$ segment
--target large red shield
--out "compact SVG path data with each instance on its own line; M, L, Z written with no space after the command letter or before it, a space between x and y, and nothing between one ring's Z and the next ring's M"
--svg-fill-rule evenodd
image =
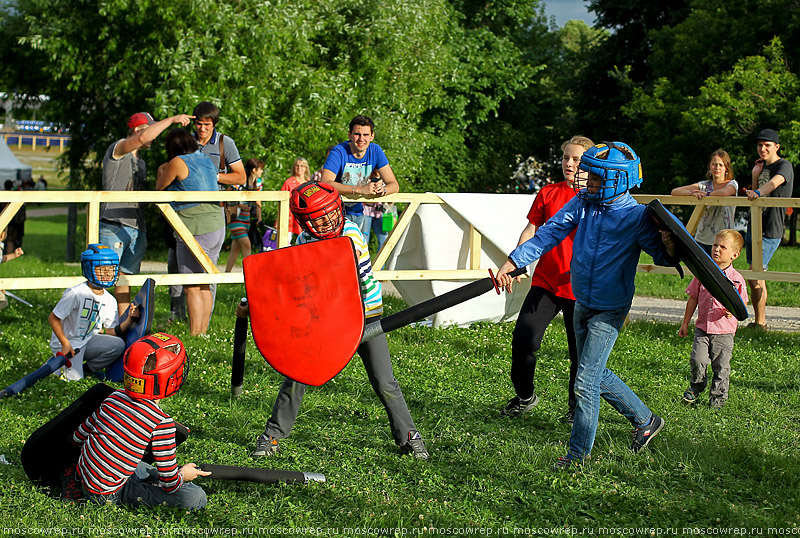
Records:
M242 261L253 336L256 345L267 362L280 373L295 381L309 385L322 385L339 373L353 356L361 340L365 318L355 251L349 238L341 237L250 255Z

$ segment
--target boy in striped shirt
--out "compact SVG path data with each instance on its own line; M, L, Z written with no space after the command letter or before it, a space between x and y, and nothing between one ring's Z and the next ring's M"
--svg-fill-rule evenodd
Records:
M155 333L141 339L128 348L124 357L124 390L113 392L73 433L73 442L81 447L77 468L77 477L86 498L95 502L139 506L169 506L192 510L203 508L207 502L206 495L202 488L190 483L194 478L212 474L196 467L192 462L179 467L176 460L176 426L172 418L159 407L157 400L170 396L179 390L188 371L188 360L182 342L173 336L162 333ZM147 450L152 450L155 466L148 465L142 461Z
M341 197L333 187L326 183L307 182L295 188L292 192L290 200L290 209L304 230L298 238L298 243L345 236L350 238L355 248L367 324L379 319L383 311L381 284L374 278L368 247L358 226L344 217ZM385 334L359 344L357 352L361 358L373 389L380 399L387 413L395 442L404 454L412 453L418 459L427 459L429 455L412 419L398 382L394 376ZM259 437L251 457L274 456L279 450L278 440L288 437L298 414L306 386L286 378L282 385L264 432Z

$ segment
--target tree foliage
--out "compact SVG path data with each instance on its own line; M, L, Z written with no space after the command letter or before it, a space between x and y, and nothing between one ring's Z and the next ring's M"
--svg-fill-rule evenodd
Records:
M765 3L754 0L695 0L643 3L630 1L592 0L589 7L595 14L599 25L612 31L587 66L579 92L585 99L579 115L587 123L587 135L619 137L630 142L642 157L645 179L643 191L663 194L678 185L704 178L709 153L721 147L733 156L736 176L741 181L748 181L755 154L755 133L769 126L781 132L783 156L797 156L795 128L798 65L793 55L783 53L800 46L800 15L793 0L776 0Z
M573 20L560 29L546 18L538 0L399 0L387 3L374 0L221 0L214 2L134 0L10 0L0 8L0 85L19 94L50 96L48 117L71 125L74 138L65 162L75 173L73 186L99 186L99 158L107 145L124 134L124 121L133 111L150 110L158 117L190 111L199 100L211 100L222 108L221 131L234 137L244 158L258 156L267 162L266 186L278 188L296 156L306 156L314 169L321 165L327 146L345 139L349 118L363 112L376 120L376 142L385 149L405 191L495 191L514 190L513 167L533 156L543 173L558 179L559 145L570 136L581 133L597 141L616 139L631 143L643 159L646 192L667 192L673 185L702 178L709 153L722 146L734 156L737 178L748 177L753 155L753 134L766 125L781 131L784 156L797 156L798 60L791 52L800 47L800 13L794 0L656 0L587 0L598 22L594 28ZM159 141L146 157L152 167L165 158Z
M538 66L526 63L516 37L520 28L537 26L535 2L500 3L477 1L455 5L444 0L380 2L376 0L335 1L331 0L222 0L215 2L132 0L27 0L16 3L16 28L4 23L3 32L17 39L4 50L11 55L36 56L42 80L27 80L21 63L3 73L6 86L49 94L53 118L71 125L74 139L68 154L69 165L80 170L79 185L95 187L99 184L99 160L106 145L124 134L124 121L132 112L151 109L156 117L189 112L201 99L215 102L222 111L221 131L234 137L244 159L255 156L265 159L267 187L279 188L296 156L307 156L314 167L321 166L326 147L346 138L348 121L361 112L376 119L376 140L386 151L405 190L467 190L503 175L495 169L476 170L475 161L494 143L483 136L480 127L495 120L502 103L533 83ZM148 159L153 164L164 158L157 142Z
M665 192L678 185L703 179L709 153L718 148L726 149L732 157L735 175L744 186L750 183L750 170L756 157L755 146L757 133L768 126L781 132L781 155L797 162L799 156L800 126L796 119L800 110L800 79L790 70L781 40L777 37L764 47L763 54L741 58L730 69L707 78L695 95L683 95L673 82L667 79L660 79L651 93L638 91L636 97L624 110L630 116L641 120L642 134L646 137L669 136L663 146L645 145L642 159L651 164L652 178L644 187L650 192Z

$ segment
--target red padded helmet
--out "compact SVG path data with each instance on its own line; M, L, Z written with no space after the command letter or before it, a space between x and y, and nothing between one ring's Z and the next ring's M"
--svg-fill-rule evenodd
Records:
M344 225L344 215L341 197L334 187L327 183L318 183L313 181L304 183L292 190L290 198L290 210L305 231L315 238L320 239L336 238L341 235Z
M133 398L154 399L163 399L176 393L180 388L188 374L189 363L183 343L177 337L164 333L154 333L135 341L126 351L123 358L124 376L124 391Z

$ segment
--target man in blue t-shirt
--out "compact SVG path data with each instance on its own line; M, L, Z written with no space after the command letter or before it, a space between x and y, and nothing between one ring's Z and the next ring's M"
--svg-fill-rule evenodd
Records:
M352 119L349 125L348 141L338 144L332 149L323 166L322 181L333 185L339 194L369 198L378 197L399 192L399 185L386 156L381 147L372 142L375 136L373 119L363 115L359 115ZM365 219L362 203L350 203L345 205L347 217L358 225L364 234L365 228ZM380 177L371 182L370 177L375 169Z

